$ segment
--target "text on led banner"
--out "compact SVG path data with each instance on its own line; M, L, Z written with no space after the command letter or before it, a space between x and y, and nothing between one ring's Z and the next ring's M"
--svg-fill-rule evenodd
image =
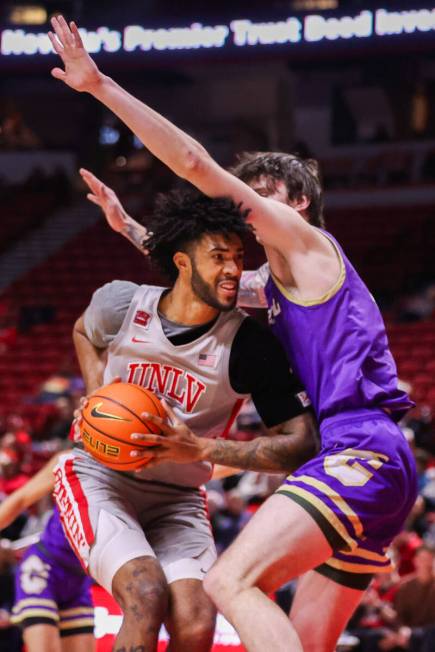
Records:
M338 17L312 14L302 17L289 17L283 20L271 22L255 22L248 19L236 19L227 24L215 25L207 25L197 22L185 27L174 27L153 29L137 25L126 26L122 31L101 27L95 30L79 29L86 49L92 54L103 52L111 53L120 51L129 52L170 51L233 48L309 43L327 42L399 35L410 35L435 31L435 8L432 9L415 9L404 11L393 11L381 8L376 11L364 10L356 15ZM5 29L1 34L0 54L6 56L29 55L45 55L53 53L51 44L46 33L27 32L22 29Z

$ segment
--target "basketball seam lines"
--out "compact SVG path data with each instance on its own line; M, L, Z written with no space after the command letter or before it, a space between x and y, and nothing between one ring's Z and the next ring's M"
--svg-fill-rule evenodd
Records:
M161 404L156 397L153 392L133 383L129 383L138 389L149 398L158 411L160 416L160 410Z
M114 402L114 403L123 408L132 415L139 420L142 424L148 428L149 434L157 434L159 433L154 433L149 427L147 423L141 419L138 415L129 408L119 401L113 398L101 395L92 394L92 398L100 398ZM132 386L136 386L134 385L132 384Z
M105 436L121 443L129 445L135 448L147 449L151 447L149 445L137 443L137 442L132 440L130 444L130 442L119 438L105 432L94 426L94 424L87 420L83 414L83 420L91 427L99 433ZM154 434L150 430L148 434Z

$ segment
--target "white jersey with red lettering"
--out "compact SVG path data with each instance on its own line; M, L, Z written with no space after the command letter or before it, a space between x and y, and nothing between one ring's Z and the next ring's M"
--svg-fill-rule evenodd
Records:
M124 381L137 384L156 393L159 398L165 398L178 417L191 428L196 435L212 438L226 436L236 415L247 395L239 394L231 387L229 373L229 361L232 343L246 315L237 309L221 313L215 323L205 334L186 344L172 344L164 333L157 308L164 288L142 285L135 293L119 332L109 346L107 362L104 374L104 384L109 383L118 375ZM157 480L185 486L198 487L209 480L211 473L211 465L208 461L185 465L166 463L150 470L144 469L134 475L145 480Z

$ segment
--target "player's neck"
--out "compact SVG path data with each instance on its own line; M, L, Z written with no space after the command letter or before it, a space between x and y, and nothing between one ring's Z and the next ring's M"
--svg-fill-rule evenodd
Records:
M218 316L219 311L201 300L195 295L190 287L188 288L176 283L172 290L164 295L160 301L158 308L165 318L176 323L186 325L201 325L210 322Z

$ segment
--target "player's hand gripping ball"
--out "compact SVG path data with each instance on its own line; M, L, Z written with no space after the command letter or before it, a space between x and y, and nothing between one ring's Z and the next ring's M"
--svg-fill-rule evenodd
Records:
M89 396L87 404L82 412L81 435L84 447L92 456L107 467L121 471L131 471L146 465L153 455L136 458L130 457L130 451L149 448L150 446L130 439L131 433L151 433L160 434L159 427L141 418L142 412L147 412L165 419L166 413L156 394L131 383L120 382L107 385L100 388Z

